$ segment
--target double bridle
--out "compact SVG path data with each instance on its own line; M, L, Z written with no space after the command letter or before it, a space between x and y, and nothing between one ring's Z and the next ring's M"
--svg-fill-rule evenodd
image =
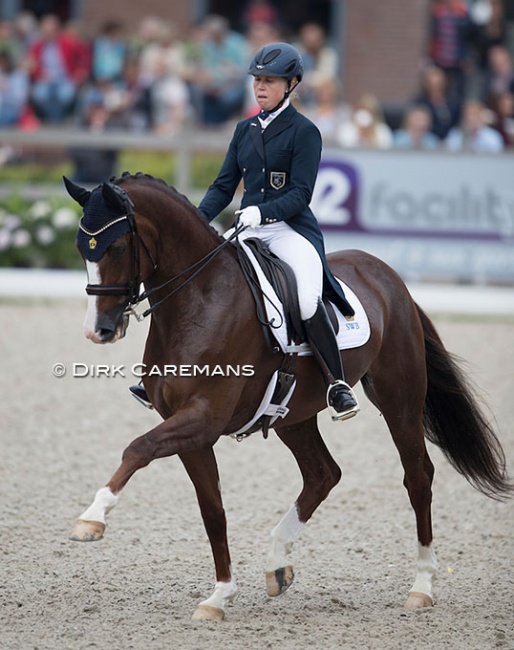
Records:
M128 220L130 229L131 263L130 280L124 284L87 284L86 291L87 295L106 296L127 295L127 304L124 311L125 316L133 315L137 321L142 321L173 295L188 284L218 255L220 251L243 231L246 226L240 226L225 240L214 249L178 274L159 285L150 289L140 292L141 282L145 283L157 269L157 263L138 231L132 202L126 192L123 198L127 209L125 214L114 219L106 224L100 229L94 232L85 228L81 221L78 226L83 232L92 237L97 236L116 224L124 220ZM154 303L142 313L136 312L136 307L143 301L158 291L180 279L188 273L192 274L180 284L167 293L162 299ZM142 279L139 249L140 242L153 266L152 273L144 280Z

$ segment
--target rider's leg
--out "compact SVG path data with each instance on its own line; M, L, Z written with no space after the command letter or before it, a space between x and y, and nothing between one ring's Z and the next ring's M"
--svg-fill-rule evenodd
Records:
M266 232L265 238L271 251L290 265L294 272L297 280L300 311L307 339L322 370L327 384L327 401L333 420L344 420L354 416L360 410L354 393L349 385L345 382L341 358L335 333L321 299L323 282L323 271L321 259L317 251L309 241L286 224L281 222L259 229Z

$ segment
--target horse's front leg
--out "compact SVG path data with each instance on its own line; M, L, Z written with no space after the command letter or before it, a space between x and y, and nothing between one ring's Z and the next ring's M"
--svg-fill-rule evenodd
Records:
M297 540L301 531L316 509L341 478L341 470L331 456L321 437L317 425L317 415L307 420L290 427L277 429L278 436L291 451L295 457L303 478L303 490L294 504L271 533L271 545L266 564L266 588L269 596L279 596L292 584L294 577L293 567L287 557L291 552L294 544Z
M208 420L202 417L203 409L194 406L181 410L145 434L135 439L124 451L121 464L108 483L97 492L93 502L78 519L69 537L74 541L95 541L102 538L106 527L106 515L117 504L120 492L136 471L146 466L154 459L184 453L190 450L207 446L212 446L219 436L212 433L205 424Z
M223 507L218 470L214 451L211 447L179 455L190 478L194 485L202 517L212 550L215 566L216 582L214 591L210 597L199 604L192 618L196 620L223 620L225 616L225 610L235 599L237 592L236 580L232 572L227 536L225 511Z

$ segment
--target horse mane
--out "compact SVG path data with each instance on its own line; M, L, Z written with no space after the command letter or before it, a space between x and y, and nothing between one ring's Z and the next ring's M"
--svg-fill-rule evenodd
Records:
M169 185L166 181L162 179L143 172L139 172L132 174L127 171L123 171L120 178L112 177L109 181L120 186L127 182L141 183L148 186L152 189L163 191L177 200L195 216L201 225L207 229L211 234L215 234L218 239L222 239L218 231L210 225L202 215L196 206L191 202L187 196L181 193L173 186Z

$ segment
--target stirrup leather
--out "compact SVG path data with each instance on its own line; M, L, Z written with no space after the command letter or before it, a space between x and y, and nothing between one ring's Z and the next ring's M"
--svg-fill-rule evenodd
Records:
M326 398L327 404L332 420L337 421L343 421L354 417L361 410L357 399L353 390L349 384L342 380L337 380L328 386L326 394ZM355 405L339 413L330 403L329 398L330 391L337 385L344 386L347 390L347 391L353 399L355 403Z

